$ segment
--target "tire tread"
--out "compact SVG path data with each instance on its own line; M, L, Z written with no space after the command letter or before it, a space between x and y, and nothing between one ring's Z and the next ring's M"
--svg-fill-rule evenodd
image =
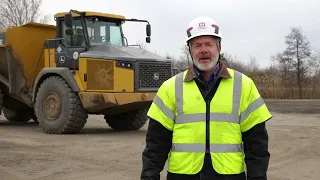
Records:
M44 80L40 87L39 88L36 99L35 108L35 113L38 119L40 126L44 125L40 119L39 114L39 110L42 109L37 102L40 101L39 97L39 93L42 93L44 90L44 84L50 82L50 81L54 81L58 83L63 85L65 91L67 91L69 100L70 100L70 110L68 116L67 122L61 129L57 130L49 130L43 127L42 128L46 133L51 134L71 134L76 133L82 129L85 125L87 121L88 115L88 114L82 105L81 101L77 93L75 93L64 79L59 76L51 76Z

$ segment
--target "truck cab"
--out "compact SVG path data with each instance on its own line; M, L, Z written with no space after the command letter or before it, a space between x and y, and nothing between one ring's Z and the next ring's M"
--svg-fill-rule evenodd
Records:
M81 12L73 10L69 12L55 14L57 40L59 40L59 45L57 51L61 52L64 50L68 49L67 52L73 55L75 51L77 54L88 51L92 47L107 45L121 46L124 47L129 46L126 38L123 33L122 24L128 21L144 22L148 23L146 26L147 37L145 42L150 43L151 39L151 26L148 21L144 20L130 19L126 19L124 16L97 12ZM56 56L57 60L56 63L57 67L61 66L66 67L75 68L77 69L79 67L74 67L74 62L70 61L70 58L74 60L73 56L67 57L67 60L60 56ZM64 63L61 65L60 61ZM76 65L78 64L76 61Z

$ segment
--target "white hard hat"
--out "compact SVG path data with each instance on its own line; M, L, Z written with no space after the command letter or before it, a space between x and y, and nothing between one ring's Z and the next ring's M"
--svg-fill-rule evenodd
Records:
M188 27L187 32L186 42L187 42L191 39L199 36L210 35L217 37L221 39L222 39L222 35L217 24L212 18L206 17L197 17L190 22Z

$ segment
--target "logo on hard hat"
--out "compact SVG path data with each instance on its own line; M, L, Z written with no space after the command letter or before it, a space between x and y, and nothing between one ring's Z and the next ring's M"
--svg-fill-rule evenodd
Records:
M199 29L206 29L206 25L205 22L200 22L199 25Z
M199 25L199 27L205 27L205 22L200 22Z

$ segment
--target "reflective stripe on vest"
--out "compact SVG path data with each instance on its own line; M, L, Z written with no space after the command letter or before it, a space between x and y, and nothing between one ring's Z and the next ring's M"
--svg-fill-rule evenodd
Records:
M166 116L172 120L174 120L175 119L175 115L173 111L166 106L162 100L158 95L156 95L153 101L153 103L155 103Z
M205 148L204 144L172 144L172 149L170 149L174 152L205 152ZM210 144L210 146L211 152L215 153L228 152L240 152L242 151L242 147L241 144L237 145L233 144Z

